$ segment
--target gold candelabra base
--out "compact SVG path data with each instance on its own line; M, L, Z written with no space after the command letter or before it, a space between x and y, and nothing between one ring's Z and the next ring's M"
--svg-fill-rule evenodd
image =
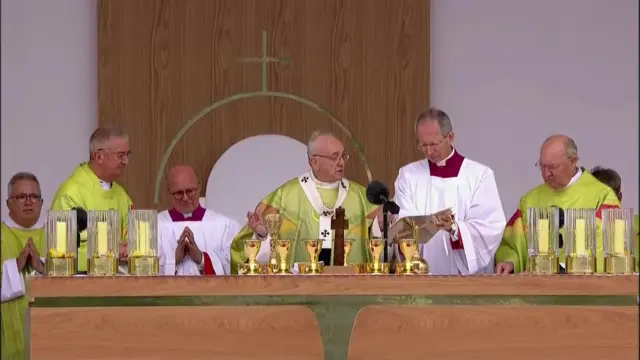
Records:
M312 262L310 263L299 263L298 266L298 270L299 274L308 275L313 275L322 274L324 271L324 263L316 262Z
M389 263L381 262L372 262L366 264L366 272L371 275L385 275L389 274L390 269L390 265Z
M77 270L77 265L75 257L54 258L47 257L45 262L46 274L48 276L72 276L76 274Z
M572 254L567 256L567 274L580 275L585 275L594 274L596 271L596 257L592 255L588 254L580 255L576 254Z
M264 269L263 265L260 264L256 262L257 263L249 263L239 264L238 267L238 275L261 275L264 273Z
M292 273L290 266L286 263L278 263L274 264L270 263L267 269L268 274L279 275L291 275Z
M128 267L129 275L138 276L156 276L159 271L159 265L158 258L154 256L137 256L135 257L129 257L128 263Z
M88 276L113 276L117 274L118 270L118 259L112 256L96 256L90 257L87 261Z
M557 255L553 254L540 254L538 255L529 256L527 266L527 272L531 274L538 275L551 275L559 273L559 259Z
M635 273L635 257L632 255L612 254L605 257L604 261L605 267L605 273L610 274L631 274Z

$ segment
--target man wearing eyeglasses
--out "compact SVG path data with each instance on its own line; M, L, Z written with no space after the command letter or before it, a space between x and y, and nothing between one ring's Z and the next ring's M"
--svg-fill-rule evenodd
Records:
M296 178L290 180L264 198L254 211L247 214L247 223L233 241L231 248L231 273L237 273L237 265L246 262L243 243L244 239L256 238L264 240L257 259L262 264L267 262L270 251L269 243L270 239L262 219L265 214L278 213L283 219L280 234L283 239L292 239L291 252L291 264L309 260L304 245L304 239L323 239L322 248L318 258L326 265L334 265L331 220L336 208L343 206L349 227L344 231L344 238L354 241L347 262L358 263L365 262L368 254L364 240L369 237L369 230L380 210L377 206L370 204L366 199L366 189L361 185L344 178L344 171L349 158L341 141L333 134L315 131L309 139L307 152L310 170Z
M73 208L81 208L85 210L105 210L116 209L119 213L123 232L119 252L121 264L120 272L125 272L127 257L127 248L125 238L128 212L132 207L132 201L123 187L116 182L121 176L124 170L128 166L131 154L127 135L115 129L97 128L91 136L89 143L89 161L78 165L67 180L62 183L52 199L51 210L69 210ZM78 249L78 273L85 273L87 268L87 234L84 230L80 235L80 245Z
M436 224L440 228L426 244L420 246L420 253L427 262L431 273L437 275L463 275L493 272L493 260L506 222L493 171L489 167L464 157L453 146L454 136L451 119L443 110L431 108L416 116L415 131L418 147L424 154L426 159L411 163L401 168L395 183L395 201L400 207L399 217L409 216L428 215L448 209L452 212L442 216Z
M191 276L210 275L230 275L230 257L229 253L232 240L240 229L239 223L223 215L202 207L199 202L201 188L199 179L194 169L189 166L182 165L172 168L168 173L167 180L168 190L172 197L172 207L158 214L159 240L160 273L166 275L187 275Z
M9 196L6 202L9 212L8 218L2 222L0 240L1 244L2 276L0 291L1 295L2 331L1 342L1 359L21 359L25 358L23 334L23 326L25 319L25 313L28 307L28 300L26 296L25 276L32 272L45 274L45 267L41 257L44 252L44 240L43 223L39 222L42 205L42 200L39 181L32 173L21 172L14 175L9 182L8 189Z
M597 224L596 239L597 265L596 272L604 272L604 266L601 222L601 214L603 209L620 207L620 202L611 188L602 183L586 170L578 166L578 149L574 140L564 135L553 135L545 140L541 148L539 161L536 165L540 170L544 183L527 192L520 200L518 208L509 221L504 232L501 244L496 254L496 273L501 274L517 273L526 271L528 258L528 247L526 238L527 208L538 208L557 207L563 210L570 208L585 208L596 209ZM561 272L565 263L561 260ZM565 256L560 254L562 260Z

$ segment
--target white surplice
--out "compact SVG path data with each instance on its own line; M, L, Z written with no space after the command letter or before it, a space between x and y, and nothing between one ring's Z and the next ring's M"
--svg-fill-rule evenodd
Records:
M206 252L210 259L216 275L230 275L230 248L232 240L240 230L240 226L236 221L216 212L207 209L201 221L173 221L166 210L158 214L158 248L160 268L159 275L171 275L200 276L204 259L199 267L187 254L179 265L175 263L175 253L178 241L186 226L193 232L196 243L201 252Z
M17 258L12 258L4 261L2 265L2 275L0 287L0 301L3 302L15 299L25 295L26 289L24 279L17 265ZM6 226L10 228L26 230L32 230L39 229L44 227L44 221L40 220L30 228L26 228L19 225L8 216L3 221ZM34 270L31 275L39 275ZM40 260L44 262L44 258L42 256Z
M426 160L416 161L401 168L395 183L395 200L401 209L399 217L423 215L427 215L450 208L453 213L457 228L454 234L444 231L437 232L429 242L421 246L421 254L428 263L432 275L448 275L490 273L494 272L494 256L500 243L506 222L493 171L489 167L463 157L454 150L448 158L439 164L431 164Z

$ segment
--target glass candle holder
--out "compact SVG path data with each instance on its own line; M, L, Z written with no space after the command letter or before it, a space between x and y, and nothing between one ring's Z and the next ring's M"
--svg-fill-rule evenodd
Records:
M117 210L92 210L87 212L87 238L88 242L87 247L87 263L88 275L93 276L109 276L116 275L118 269L119 247L120 236L121 232L120 227L119 214Z
M566 236L567 274L593 274L596 270L596 218L594 209L567 209L565 213L565 232Z
M633 222L634 217L634 213L633 209L606 209L602 211L603 251L604 249L605 272L609 274L631 274L635 272L635 238Z
M527 208L527 229L526 234L528 246L528 254L527 271L532 274L557 274L559 265L559 209L555 207L547 208Z
M131 210L128 214L128 228L127 232L128 242L128 267L130 275L147 276L154 276L158 274L159 268L158 257L157 210Z
M77 223L77 214L75 210L52 210L47 213L45 229L46 249L46 259L45 264L47 276L71 276L77 273L77 244L78 240Z

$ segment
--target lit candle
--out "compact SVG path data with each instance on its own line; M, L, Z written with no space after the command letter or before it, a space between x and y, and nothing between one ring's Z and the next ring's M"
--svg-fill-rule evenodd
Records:
M98 255L103 255L107 253L107 238L108 240L107 223L105 222L98 222L97 225L97 241Z
M149 226L148 222L144 221L138 221L138 233L137 231L138 239L138 250L142 256L149 254Z
M64 221L58 221L56 224L56 251L60 253L66 253L67 251L67 223Z
M625 221L622 219L616 219L614 222L614 232L613 253L620 254L624 254L624 246L625 244L624 240L625 236L624 237L625 231Z
M575 255L585 255L585 232L586 228L585 219L576 219L575 224Z
M545 254L549 252L549 219L538 219L538 252Z

